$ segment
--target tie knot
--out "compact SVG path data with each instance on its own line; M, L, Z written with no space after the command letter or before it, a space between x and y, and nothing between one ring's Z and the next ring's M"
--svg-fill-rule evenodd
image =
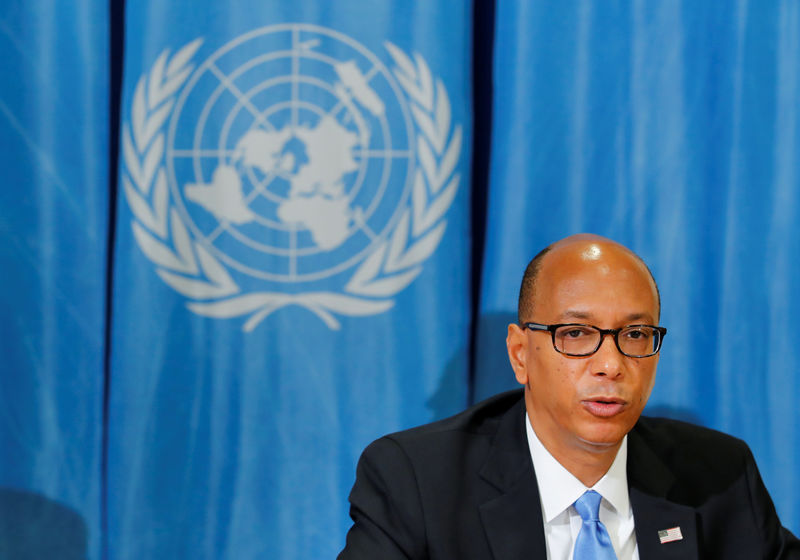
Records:
M602 497L600 494L593 490L588 490L573 504L583 521L599 521L599 508Z

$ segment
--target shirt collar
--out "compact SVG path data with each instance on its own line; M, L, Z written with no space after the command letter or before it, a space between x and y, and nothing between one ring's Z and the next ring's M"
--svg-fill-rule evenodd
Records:
M525 414L526 433L539 489L545 523L549 523L558 515L571 506L588 488L558 462L542 444L532 427L527 414ZM626 467L627 461L627 435L626 435L611 466L604 476L591 488L597 491L616 511L618 515L624 518L630 514L630 504L628 491Z

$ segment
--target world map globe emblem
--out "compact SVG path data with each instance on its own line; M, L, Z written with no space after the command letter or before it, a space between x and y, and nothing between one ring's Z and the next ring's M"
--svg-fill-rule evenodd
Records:
M253 278L279 282L317 281L343 272L360 262L393 231L402 210L408 206L414 172L414 127L403 92L383 62L356 41L333 30L306 24L269 26L241 36L220 48L198 66L177 98L168 127L165 161L172 200L194 239L200 241L220 262Z
M342 317L360 317L387 312L395 305L397 295L415 281L445 235L448 213L459 190L463 126L454 117L446 86L418 52L408 53L388 40L381 45L392 69L357 41L332 29L301 23L262 27L235 38L205 58L195 57L210 40L198 37L174 50L165 47L135 84L121 137L122 189L130 211L133 238L162 281L186 299L186 307L197 315L220 319L242 319L242 330L249 333L276 311L298 306L314 314L330 329L340 329Z

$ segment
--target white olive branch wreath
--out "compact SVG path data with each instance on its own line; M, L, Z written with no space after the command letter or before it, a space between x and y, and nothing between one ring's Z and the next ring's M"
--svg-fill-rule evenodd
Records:
M446 227L444 215L451 205L458 189L460 176L454 172L461 150L462 130L460 125L452 127L450 102L442 80L435 80L423 58L416 53L413 60L393 44L384 43L396 66L392 71L409 99L412 114L419 132L416 141L417 167L413 181L410 207L405 210L388 238L380 243L356 270L343 289L346 293L308 292L297 294L266 292L241 293L241 289L218 259L199 242L192 239L179 213L170 204L164 159L165 151L164 126L173 108L178 92L193 71L192 58L203 41L198 38L170 57L167 49L161 53L148 74L140 79L134 92L130 122L123 130L123 158L126 170L122 177L123 189L133 215L132 227L135 239L145 255L155 264L157 273L167 285L193 301L187 304L189 309L201 315L218 318L248 317L242 329L248 333L275 310L291 305L299 305L313 312L332 330L340 329L340 324L335 315L362 316L384 312L394 305L393 296L409 285L421 272L423 263L439 245Z

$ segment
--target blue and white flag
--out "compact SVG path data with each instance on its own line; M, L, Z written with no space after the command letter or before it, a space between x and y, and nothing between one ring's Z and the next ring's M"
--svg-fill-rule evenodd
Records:
M734 434L750 444L784 525L800 534L800 417L796 411L800 386L800 364L795 335L800 306L795 287L800 285L800 197L797 147L800 134L800 9L792 2L736 8L709 3L688 6L675 3L524 3L500 1L497 11L493 145L475 392L479 398L515 384L503 352L504 323L516 320L516 295L525 264L542 247L566 235L583 231L606 235L627 245L643 257L659 282L663 306L661 323L670 329L661 351L658 376L647 413L676 416Z
M128 3L126 19L125 72L122 107L120 189L114 272L109 450L109 554L115 558L331 558L342 545L349 522L346 500L360 450L377 435L453 413L466 405L469 321L469 190L471 9L468 3L353 2L325 6L315 1L284 3L245 2L230 6L154 2Z

